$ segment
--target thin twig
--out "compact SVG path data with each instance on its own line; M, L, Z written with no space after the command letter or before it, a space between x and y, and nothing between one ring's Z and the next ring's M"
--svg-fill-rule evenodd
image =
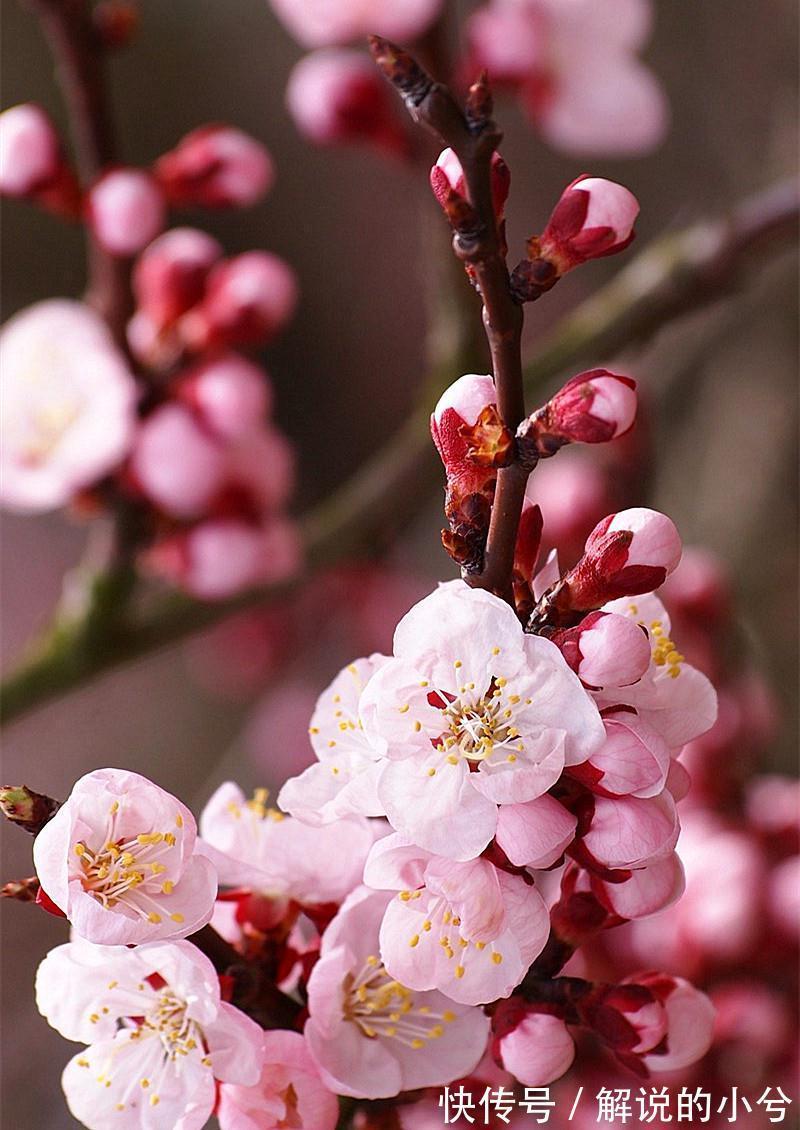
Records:
M419 510L420 500L438 482L439 466L432 453L428 430L429 407L422 407L403 424L395 436L302 522L307 568L289 584L255 588L230 600L205 604L175 593L153 597L148 607L117 622L112 632L100 635L83 614L61 620L42 638L4 684L0 700L6 721L21 716L38 705L67 694L97 676L181 640L239 612L285 598L318 570L366 552L374 554ZM745 201L726 218L704 222L658 239L608 284L557 324L523 372L528 392L538 392L567 369L601 358L610 359L622 349L644 342L670 321L728 295L751 278L759 265L796 238L798 223L797 187L789 183L777 185ZM461 356L453 359L452 378L464 370Z

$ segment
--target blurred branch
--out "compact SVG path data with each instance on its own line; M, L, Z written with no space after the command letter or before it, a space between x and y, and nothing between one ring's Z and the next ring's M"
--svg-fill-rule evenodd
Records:
M96 608L114 599L115 579L97 575L93 583L93 596L84 610L63 614L2 687L2 711L6 720L21 716L38 705L64 695L98 675L178 641L245 609L280 600L303 585L319 570L359 554L379 552L419 509L420 500L437 482L439 471L428 436L429 406L423 404L349 480L301 521L307 561L302 573L285 585L256 588L232 599L213 604L202 603L176 593L154 593L142 607L130 608L107 624ZM726 218L707 221L658 239L601 290L558 323L523 371L528 391L537 391L569 367L612 357L623 348L643 343L667 323L727 295L746 284L753 271L776 250L795 240L798 229L798 196L795 184L780 184L747 200ZM460 374L468 358L454 354L448 380Z

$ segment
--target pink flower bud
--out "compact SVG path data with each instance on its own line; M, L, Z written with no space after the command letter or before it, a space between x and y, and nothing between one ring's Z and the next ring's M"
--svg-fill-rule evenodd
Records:
M174 206L240 207L254 204L268 191L274 181L274 167L268 152L262 144L239 129L221 124L208 124L191 132L181 139L175 149L163 155L155 164L155 175L168 201Z
M605 711L603 718L607 741L585 762L571 768L571 775L584 783L597 794L608 797L631 795L639 797L653 797L663 790L672 765L669 748L660 736L635 714L627 710Z
M466 199L467 193L461 163L452 148L446 148L440 155L430 173L430 182L433 193L440 205L444 208L448 192L454 192ZM510 187L510 169L497 151L492 154L491 171L492 194L494 209L499 221L503 219L505 204L508 198Z
M133 273L133 288L138 305L160 329L169 325L202 299L208 274L213 266L222 256L222 249L218 242L204 232L190 228L174 228L161 235L148 246L136 262Z
M286 92L287 107L299 131L316 144L327 145L363 141L398 155L407 155L409 147L408 137L399 117L393 93L370 60L360 51L326 48L308 54L297 63L290 75Z
M266 373L256 365L238 354L228 353L200 363L182 376L176 390L177 397L196 411L210 430L222 440L234 442L263 425L271 400L271 392Z
M198 351L216 347L262 344L272 339L288 322L297 303L298 289L295 273L283 260L268 252L250 251L219 264L210 274L205 299L182 318L179 327L183 337L191 349Z
M629 190L614 182L584 174L567 187L553 212L541 237L532 241L531 257L542 258L554 264L560 275L588 260L616 253L627 247L634 237L634 224L639 211L638 201Z
M5 195L16 197L27 197L56 177L61 164L61 147L59 138L48 116L39 106L32 103L25 103L7 109L0 116L0 191Z
M634 982L647 988L666 1010L667 1026L665 1041L643 1057L644 1064L651 1072L672 1071L684 1068L700 1059L708 1050L711 1044L715 1010L708 997L682 978L660 973L650 973L630 978L628 983Z
M464 428L474 428L482 414L488 408L494 408L496 404L496 391L493 379L490 375L467 374L456 381L442 394L431 417L431 434L448 474L457 473L466 468L476 466L468 460L469 440L464 433Z
M187 408L177 404L164 404L142 423L131 460L131 468L137 485L154 503L171 516L184 519L198 517L204 512L223 483L226 466L224 450L212 437L204 433Z
M496 1041L497 1052L504 1068L508 1071L522 1084L534 1087L543 1086L557 1079L565 1073L572 1063L575 1055L575 1045L564 1021L557 1016L531 1009L525 1012L519 1022ZM501 1002L501 1010L506 1002Z
M614 439L628 431L633 425L637 408L636 383L630 378L615 374L603 369L596 369L578 375L566 383L558 393L520 425L517 434L520 447L532 462L551 456L566 444L575 442L588 443L602 443Z
M639 1055L650 1051L662 1042L667 1032L668 1020L665 1008L651 991L642 984L625 982L618 985L598 987L581 1006L582 1017L597 1035L624 1060L626 1056Z
M104 174L89 191L87 207L88 221L97 240L111 254L123 257L136 255L162 230L165 219L165 203L158 185L146 171L130 168L119 168Z
M587 686L594 688L627 686L638 681L649 667L651 655L651 647L647 636L631 618L613 613L592 612L575 627L558 634L554 640L570 666Z
M607 538L618 533L630 533L631 537L627 547L625 562L626 567L638 566L663 570L665 576L670 574L677 566L681 558L682 548L681 539L673 522L664 514L647 508L639 507L619 512L603 520L590 535L586 543L586 551L588 555L601 547Z

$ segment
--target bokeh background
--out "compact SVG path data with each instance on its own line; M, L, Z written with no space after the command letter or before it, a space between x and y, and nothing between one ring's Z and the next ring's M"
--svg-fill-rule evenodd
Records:
M284 256L299 272L303 294L297 318L265 359L277 390L277 418L298 449L298 512L324 497L391 433L413 403L424 374L425 296L431 285L431 239L448 240L422 174L358 149L315 150L299 137L284 109L285 78L301 52L262 0L143 0L141 30L132 47L112 59L110 82L121 157L128 164L146 164L194 126L208 120L232 121L267 143L277 163L278 182L263 204L244 212L197 217L231 252L264 246ZM225 777L274 786L309 759L304 727L316 693L353 653L388 645L393 621L438 578L453 575L438 542L439 498L422 494L417 518L390 556L390 573L372 586L357 618L326 600L329 613L296 629L279 619L149 657L38 711L6 730L2 777L63 796L78 775L102 765L127 766L148 774L198 808ZM648 396L657 462L647 501L671 514L688 542L715 550L731 570L746 639L777 695L782 723L770 766L791 772L797 749L796 443L797 427L796 259L790 251L772 258L741 293L668 328L643 350L614 361L641 380ZM643 204L637 246L796 171L797 15L793 0L704 0L696 5L656 0L656 28L645 57L667 89L674 120L666 144L646 158L591 161L592 172L628 183ZM36 1013L31 995L34 970L47 948L63 940L63 924L27 906L3 906L4 1126L33 1130L72 1126L57 1081L70 1050ZM86 529L58 514L40 518L4 516L2 524L2 661L7 669L56 602L64 572L79 560ZM7 204L2 229L4 317L45 296L79 294L85 278L81 234L21 204ZM508 213L511 244L539 229L560 191L585 165L548 151L511 100L499 103L514 186ZM64 125L52 64L31 12L11 0L3 0L2 106L34 99ZM532 348L536 335L619 268L612 259L578 272L529 312L527 333ZM3 826L2 880L31 873L29 842ZM453 27L471 4L453 4Z

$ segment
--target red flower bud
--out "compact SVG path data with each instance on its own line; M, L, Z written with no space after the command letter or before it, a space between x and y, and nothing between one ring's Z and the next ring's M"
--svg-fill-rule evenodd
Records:
M170 203L177 206L199 206L212 208L239 207L255 204L269 189L274 179L274 168L268 152L262 144L239 129L221 124L207 124L182 137L175 149L163 155L155 164L155 175Z
M553 263L561 274L588 260L613 254L626 248L634 237L634 223L639 211L638 201L629 190L614 182L582 174L564 191L541 236L530 241L529 254L531 259L543 259Z
M533 461L550 456L566 444L571 442L600 443L614 439L628 431L632 426L635 418L637 402L635 380L603 369L596 369L577 375L566 383L559 392L521 424L517 434L523 452Z

